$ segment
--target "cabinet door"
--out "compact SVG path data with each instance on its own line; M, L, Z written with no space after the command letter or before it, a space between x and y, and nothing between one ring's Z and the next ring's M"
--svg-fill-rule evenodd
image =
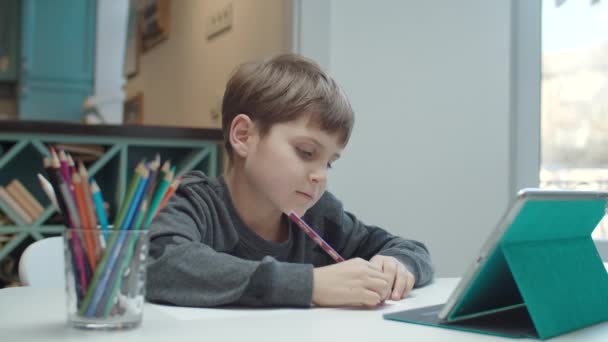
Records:
M28 78L76 81L92 81L94 66L95 30L95 8L96 2L92 0L81 0L77 1L69 0L23 0L23 6L22 77Z
M18 44L20 28L19 22L20 16L20 0L0 0L0 81L15 81L17 78L17 73L19 61L19 44Z
M52 0L23 0L22 35L22 57L20 77L19 106L19 119L58 120L80 121L82 105L87 96L92 94L93 88L96 12L96 0Z
M82 112L81 110L83 102L91 93L91 87L81 86L77 83L63 82L41 81L30 80L21 84L19 96L19 118L24 120L61 121L81 121L82 117Z

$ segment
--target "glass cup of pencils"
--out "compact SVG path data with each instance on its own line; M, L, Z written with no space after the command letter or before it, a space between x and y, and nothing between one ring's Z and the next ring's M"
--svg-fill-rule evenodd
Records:
M135 327L141 324L144 303L146 276L146 261L148 253L148 232L151 222L175 192L181 181L181 177L175 177L176 168L167 161L161 165L159 154L153 161L140 161L132 174L127 190L121 200L111 226L109 222L100 188L81 162L77 167L70 156L51 147L49 157L45 157L43 163L48 179L38 174L43 188L62 216L66 228L63 233L68 313L68 323L75 327L93 329L121 329Z
M148 239L147 230L80 229L66 228L64 232L64 247L68 324L77 328L111 330L138 327L142 322L146 279L146 263L148 252Z

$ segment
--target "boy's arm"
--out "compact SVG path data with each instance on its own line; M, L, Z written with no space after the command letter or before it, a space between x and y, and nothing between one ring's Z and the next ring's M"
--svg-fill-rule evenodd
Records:
M280 262L271 257L266 257L260 261L245 260L222 252L218 252L202 241L206 241L221 250L228 251L236 241L234 236L223 235L221 230L212 230L205 227L206 219L199 214L204 208L196 207L182 194L178 193L158 215L151 226L150 247L150 260L147 271L147 300L186 306L212 306L227 305L264 306L310 306L312 298L313 275L312 265Z
M427 249L423 243L417 241L405 239L391 234L379 227L366 225L360 221L353 215L343 210L341 223L343 235L338 238L341 252L345 258L359 257L368 260L377 255L392 256L399 260L414 276L416 280L414 287L420 287L426 285L432 281L434 272L429 253Z
M431 282L434 272L429 253L424 244L413 240L409 240L393 235L378 227L366 225L351 214L345 211L341 202L331 193L325 192L319 201L305 215L305 221L310 222L313 227L324 227L323 235L328 241L344 258L349 259L358 257L369 260L376 255L390 256L399 260L415 277L415 287L421 287Z

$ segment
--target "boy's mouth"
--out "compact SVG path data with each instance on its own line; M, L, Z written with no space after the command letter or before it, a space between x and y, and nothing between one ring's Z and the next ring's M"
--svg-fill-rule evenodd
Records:
M296 192L296 193L302 196L308 198L306 199L312 200L313 198L313 196L305 192L297 191Z

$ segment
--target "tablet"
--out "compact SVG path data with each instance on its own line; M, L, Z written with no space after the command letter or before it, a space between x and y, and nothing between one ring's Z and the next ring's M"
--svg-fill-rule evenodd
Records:
M518 193L507 211L484 243L470 266L445 304L429 307L388 314L383 317L387 319L433 325L458 325L461 330L484 331L488 333L534 337L539 337L529 313L530 305L523 300L521 284L516 283L511 266L524 265L548 244L552 254L568 249L556 245L579 239L591 239L590 235L605 214L608 192L592 191L524 189ZM513 255L519 246L534 246L523 248L527 255ZM590 260L590 263L602 266L601 261ZM546 269L551 268L551 259L547 259ZM511 256L511 265L507 261L507 256ZM594 258L591 252L588 257Z
M527 203L531 201L587 201L608 200L608 192L567 190L522 189L517 195L511 206L499 222L497 226L487 239L460 282L438 314L438 318L442 321L448 322L466 319L472 317L466 312L466 308L458 306L467 294L467 289L478 291L495 290L497 289L485 289L483 284L497 283L509 281L509 279L500 279L501 275L506 274L501 269L504 264L499 256L494 253L498 244ZM507 309L522 302L516 293L506 293L500 298L488 298L480 301L486 302L480 309L494 310ZM541 217L538 224L551 225L551 221L543 221ZM483 278L498 277L497 282ZM474 315L481 314L476 307Z

